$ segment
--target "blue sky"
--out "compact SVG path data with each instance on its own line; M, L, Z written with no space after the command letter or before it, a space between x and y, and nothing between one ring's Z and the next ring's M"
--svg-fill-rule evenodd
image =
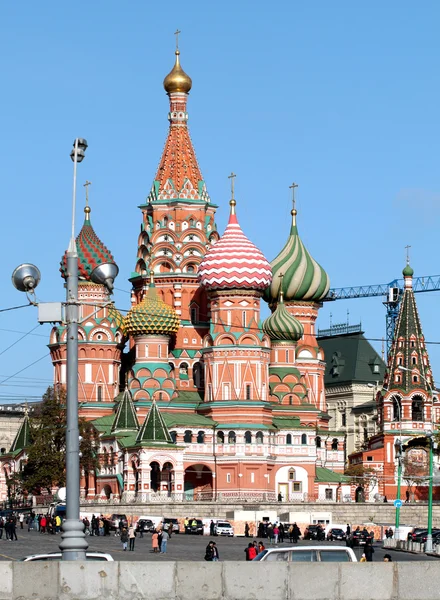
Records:
M400 276L405 260L404 246L411 244L411 263L417 276L440 274L436 244L440 212L439 127L439 2L396 1L359 3L350 1L206 2L83 1L73 3L20 1L0 4L0 26L2 143L0 147L0 184L3 212L0 271L0 308L24 304L25 298L10 285L10 275L19 262L34 261L43 273L38 295L42 301L62 300L65 294L57 266L70 236L72 165L69 155L74 137L84 137L90 142L85 161L78 168L78 228L82 221L84 180L91 180L92 225L114 254L120 268L115 299L118 307L129 308L129 275L135 265L137 237L142 217L137 207L149 192L167 133L168 101L161 83L173 65L174 31L179 27L182 65L194 81L188 106L192 138L212 200L219 205L216 222L222 233L228 216L229 172L235 171L238 216L243 229L271 261L289 235L290 182L298 182L299 232L310 252L329 272L332 287L384 283ZM7 348L37 325L35 308L0 313L0 401L38 397L53 378L46 347L49 325L42 326L11 348ZM348 308L352 324L361 321L368 338L381 339L385 334L385 312L380 298L332 303L321 310L319 325L345 321ZM440 343L440 325L437 313L440 292L417 294L426 340ZM436 381L440 381L440 345L428 345ZM41 358L15 378L3 380Z

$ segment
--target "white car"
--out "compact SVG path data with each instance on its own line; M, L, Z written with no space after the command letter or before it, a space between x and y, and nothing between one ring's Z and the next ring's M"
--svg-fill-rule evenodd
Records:
M304 546L294 547L272 548L266 549L259 553L253 560L258 561L317 562L358 562L355 554L351 548L340 546L328 546L323 545L319 546Z
M219 521L215 524L214 528L214 531L215 535L234 537L234 530L231 524L227 521Z
M49 553L33 554L20 559L20 561L62 561L62 552L51 552ZM114 562L113 557L108 553L89 551L91 552L86 552L86 561L109 561Z

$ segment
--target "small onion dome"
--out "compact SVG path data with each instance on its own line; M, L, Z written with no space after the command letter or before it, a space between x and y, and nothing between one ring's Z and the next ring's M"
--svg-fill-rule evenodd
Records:
M177 333L180 326L180 321L174 309L157 297L156 289L153 280L149 288L142 301L142 302L132 307L127 314L124 320L124 333L131 336L152 334L165 335L171 335Z
M115 262L111 253L108 249L101 241L96 234L91 224L90 217L91 208L87 205L84 210L85 214L85 218L83 226L79 234L76 239L76 245L78 257L78 264L79 280L91 281L90 274L99 264L111 263ZM60 272L65 280L67 277L67 250L64 254L60 264Z
M302 324L292 315L288 311L283 301L282 292L276 309L262 324L263 331L269 336L272 341L289 341L296 342L301 339L304 331Z
M176 92L181 92L188 93L191 89L192 85L192 81L190 77L184 72L180 64L179 56L181 51L177 50L175 52L176 57L175 64L173 68L169 74L165 78L163 84L165 91L169 94Z
M199 283L209 290L222 289L240 289L263 290L270 284L272 277L270 265L260 250L245 236L240 227L235 212L235 200L230 200L231 212L229 221L223 236L210 249L205 256L199 268L198 277Z
M116 327L122 330L123 332L124 328L124 318L122 314L115 308L114 304L113 304L108 307L108 317L109 321L114 323Z
M412 277L414 273L414 271L412 268L408 263L403 270L402 273L404 277Z
M279 254L271 263L273 275L272 285L265 292L265 300L271 304L277 302L281 286L285 302L305 301L318 302L327 295L330 285L329 277L325 271L311 256L303 244L298 234L296 223L297 210L292 209L292 224L290 234L286 244ZM284 275L281 284L280 274Z

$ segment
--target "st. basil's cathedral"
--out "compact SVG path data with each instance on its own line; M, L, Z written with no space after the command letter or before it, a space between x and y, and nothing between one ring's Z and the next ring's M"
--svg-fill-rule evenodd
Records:
M178 48L174 66L163 83L169 99L169 131L153 184L145 202L141 205L142 219L137 244L137 261L129 279L132 285L131 306L125 317L115 308L105 287L91 281L91 273L97 265L115 260L92 227L90 206L85 207L85 220L76 241L80 276L79 379L79 415L92 422L99 437L99 469L81 475L81 496L85 498L172 498L176 500L232 499L305 501L318 499L340 501L351 494L351 485L343 473L346 466L345 432L331 429L324 388L325 358L314 329L320 307L331 285L327 273L312 257L298 234L296 209L291 210L291 224L286 243L271 263L245 234L239 222L240 204L234 197L233 173L229 221L222 236L215 223L216 204L212 203L189 136L187 104L192 82L181 66ZM440 418L433 410L428 389L412 372L423 367L424 377L433 382L427 355L412 295L401 307L406 312L390 355L394 370L386 372L388 391L379 397L379 431L366 451L356 454L354 463L366 464L373 455L374 465L394 481L394 454L392 439L396 434L396 413L401 420L421 415L421 422ZM66 384L66 330L63 326L52 329L49 347L54 369L54 386ZM9 453L2 458L4 476L15 458L24 457L30 426L26 416ZM408 408L404 407L405 394L391 389L406 378L418 396L416 411L408 394ZM406 345L410 317L412 350L398 352L396 344ZM268 303L272 315L260 321L261 300ZM61 262L61 275L66 278L66 255ZM405 276L410 291L409 269ZM385 493L382 483L375 491Z

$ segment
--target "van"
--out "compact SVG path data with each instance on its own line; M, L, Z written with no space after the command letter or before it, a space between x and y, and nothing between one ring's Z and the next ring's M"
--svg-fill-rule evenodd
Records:
M355 554L351 548L340 546L328 546L323 545L319 546L308 546L292 547L274 548L266 549L259 553L253 560L258 561L305 562L358 562Z

